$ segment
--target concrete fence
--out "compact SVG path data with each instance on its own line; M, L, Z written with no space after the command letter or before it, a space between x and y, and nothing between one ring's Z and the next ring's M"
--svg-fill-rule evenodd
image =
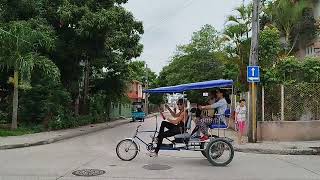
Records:
M264 122L258 122L258 129L257 127L258 139L260 141L305 141L320 140L320 121L266 121Z

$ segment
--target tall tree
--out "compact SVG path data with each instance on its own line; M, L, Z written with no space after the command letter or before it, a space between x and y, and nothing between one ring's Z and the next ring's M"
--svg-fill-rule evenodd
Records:
M259 52L259 66L266 70L267 69L273 67L277 61L278 61L281 50L280 38L280 34L279 30L275 27L270 26L272 27L266 27L259 35L259 47L260 45Z
M87 101L89 90L90 77L92 74L92 66L99 69L104 68L110 68L111 64L116 63L121 63L126 64L131 58L139 56L143 46L139 42L140 36L143 32L142 22L136 21L132 14L122 7L120 6L128 1L124 0L84 1L69 0L71 1L65 1L57 9L57 15L53 21L60 22L57 26L62 43L58 51L64 51L68 46L72 47L73 53L66 57L60 57L59 65L64 70L65 58L69 61L71 60L74 65L76 70L79 69L78 63L83 60L85 65L84 78L84 90L83 99L84 109L87 109ZM65 71L65 82L69 82L67 74L71 72L67 70ZM66 42L64 38L69 39Z
M251 30L252 9L252 4L250 4L246 6L244 5L242 5L236 8L235 9L236 14L235 15L231 15L227 17L227 24L229 24L231 26L236 26L240 30L239 35L241 36L245 35L248 40L249 36L249 33Z
M239 75L238 80L241 84L245 84L246 80L246 67L248 63L250 48L250 39L249 34L251 30L252 8L252 4L246 5L248 6L242 5L235 9L235 15L228 16L226 24L226 27L224 31L224 38L227 44L227 52L229 52L229 56L231 60L235 61L239 68Z
M136 80L140 82L145 83L146 80L148 80L148 83L150 88L154 88L156 85L156 80L157 76L155 72L153 72L150 68L146 67L146 63L143 61L133 61L129 63L129 67L130 79L132 80Z
M29 85L25 83L30 79L31 73L36 61L40 59L47 59L41 56L38 52L40 50L51 50L54 46L54 40L55 38L54 33L50 27L45 24L40 20L31 19L27 21L15 21L1 24L0 29L0 65L3 69L5 68L14 70L13 87L14 87L13 102L12 125L12 130L17 128L18 100L18 92L19 84L24 86ZM43 61L44 64L47 61ZM50 73L50 70L46 72Z
M190 43L185 45L179 46L177 54L173 57L169 65L163 68L159 76L159 86L163 86L174 85L193 82L204 81L208 80L226 78L231 78L224 76L233 74L225 71L225 66L229 63L227 59L228 59L227 54L222 51L223 45L221 40L221 36L215 29L215 28L209 25L205 25L198 31L193 34L192 39ZM198 96L189 94L195 100Z
M304 28L300 25L302 25L303 17L305 11L310 5L310 1L308 0L294 0L296 1L288 0L277 0L275 1L270 3L267 11L271 16L271 20L282 33L283 33L285 42L285 46L286 54L288 55L291 53L295 46L300 34L301 29Z

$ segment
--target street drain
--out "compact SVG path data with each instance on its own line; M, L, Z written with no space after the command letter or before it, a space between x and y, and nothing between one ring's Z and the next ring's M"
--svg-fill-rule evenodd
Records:
M78 176L84 176L86 177L97 176L107 173L103 170L95 169L83 169L81 170L77 170L72 173L73 175Z
M167 166L169 165L154 164L147 164L149 165L144 165L143 168L149 170L168 170L172 168L173 167Z

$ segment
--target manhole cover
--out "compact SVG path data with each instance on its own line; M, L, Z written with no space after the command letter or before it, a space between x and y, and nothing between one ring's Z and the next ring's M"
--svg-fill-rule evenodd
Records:
M103 170L95 169L81 169L83 170L78 170L73 172L72 174L76 176L83 176L88 177L101 175L107 173Z
M167 165L155 164L147 164L149 165L144 165L143 168L149 170L167 170L173 168Z

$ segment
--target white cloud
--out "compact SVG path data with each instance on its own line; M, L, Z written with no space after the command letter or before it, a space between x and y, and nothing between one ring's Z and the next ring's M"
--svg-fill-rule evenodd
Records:
M242 0L166 0L129 0L125 7L132 12L137 19L143 21L144 25L145 33L143 36L141 41L144 45L144 51L138 59L146 61L151 69L157 73L161 71L162 67L167 64L174 53L177 45L188 43L193 32L198 30L205 24L210 24L219 30L222 30L227 16L232 14L233 9L242 3Z

